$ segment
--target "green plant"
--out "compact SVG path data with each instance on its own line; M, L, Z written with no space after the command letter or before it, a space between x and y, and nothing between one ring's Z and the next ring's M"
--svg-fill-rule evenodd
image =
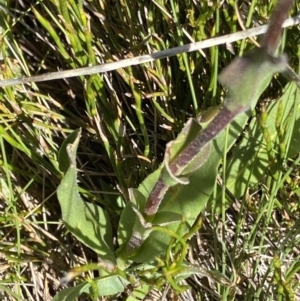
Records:
M187 286L180 286L179 281L191 275L199 273L209 277L226 286L233 287L234 283L221 274L192 265L184 261L187 251L187 239L198 230L198 216L208 202L216 181L218 168L222 158L237 140L249 117L249 109L253 110L260 96L269 84L274 74L287 70L286 58L282 56L278 58L273 56L278 46L281 30L281 24L285 19L293 1L280 1L271 21L271 25L264 38L261 48L234 60L220 75L219 80L229 91L229 95L221 108L217 108L211 121L201 125L193 120L189 120L177 138L167 145L163 165L140 184L139 189L130 189L128 197L121 201L114 200L115 204L122 211L117 235L118 239L119 249L115 250L113 243L110 215L98 205L82 202L77 184L76 161L76 152L80 137L80 130L73 132L62 145L59 156L60 168L63 178L57 192L63 214L63 219L68 229L82 242L97 252L101 258L100 262L87 267L104 270L104 276L79 285L76 289L68 289L57 295L56 300L68 300L70 294L78 296L84 291L95 297L115 294L124 290L125 286L138 278L138 291L145 287L144 294L147 294L150 285L160 286L168 282L178 294L184 291ZM297 104L299 97L293 83L284 93L292 96L284 102L287 108ZM267 142L273 124L264 120L262 124L264 136ZM277 110L277 127L288 116L289 110L282 114ZM230 169L225 169L228 177L238 178L229 164ZM270 146L267 150L269 158L274 158ZM299 145L299 141L294 134L294 144ZM233 156L232 165L240 163ZM250 149L250 155L257 153L256 149ZM72 271L65 279L77 274ZM232 122L230 130L226 130L227 125ZM138 262L140 265L132 266L132 262ZM201 192L198 183L202 183ZM234 189L233 194L239 196ZM294 164L298 164L299 157Z
M299 256L295 251L299 244L299 125L299 92L294 84L287 85L286 77L276 74L261 96L251 93L251 86L242 82L250 74L252 85L262 91L272 72L263 68L269 66L275 69L285 62L261 50L253 50L263 58L249 54L230 63L233 54L251 50L256 41L247 37L266 33L265 24L274 6L273 1L155 1L133 0L114 1L48 0L0 0L1 91L0 96L0 239L1 267L0 298L12 300L49 300L56 294L55 300L94 299L109 300L156 300L155 294L160 294L159 300L172 300L174 294L179 294L178 299L234 300L240 292L244 301L297 299L299 266ZM299 66L299 44L297 4L284 26L290 28L284 32L278 53L285 51L293 68ZM225 99L222 88L217 83L218 72L227 65L220 78L234 96L233 102ZM262 73L257 75L266 83L258 81L251 73L251 64L245 69L239 63L248 62L248 57ZM191 142L202 141L195 156L188 150ZM151 209L150 194L154 197L154 211L144 214L146 203ZM177 158L185 154L196 164L187 164ZM239 106L236 92L239 88L245 97ZM280 36L280 28L275 24L271 33ZM161 181L161 188L154 194L152 189ZM58 78L63 80L38 83L34 82ZM297 81L297 76L288 69L291 78ZM200 120L188 119L200 113ZM221 104L232 112L228 116ZM237 70L244 74L229 76ZM58 193L60 205L55 195L60 181ZM175 162L179 163L179 169L174 172ZM224 114L227 120L218 122ZM252 108L246 113L248 102ZM60 221L62 211L65 224Z

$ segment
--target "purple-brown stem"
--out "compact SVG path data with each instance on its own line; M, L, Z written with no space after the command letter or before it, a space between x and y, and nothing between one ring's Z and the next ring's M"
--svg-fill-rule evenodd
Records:
M201 150L205 145L211 141L233 120L235 116L242 111L239 109L233 112L228 110L225 105L206 128L201 131L200 135L193 140L175 159L171 162L169 167L171 172L176 176L180 175L180 173L193 159ZM164 182L161 176L160 177L152 190L146 203L144 211L146 215L153 215L156 213L165 194L168 189L168 187Z
M279 44L281 36L282 26L284 22L288 16L289 11L294 1L292 0L278 0L278 2L275 9L272 14L271 18L267 31L263 37L261 44L261 46L265 48L270 55L274 55Z

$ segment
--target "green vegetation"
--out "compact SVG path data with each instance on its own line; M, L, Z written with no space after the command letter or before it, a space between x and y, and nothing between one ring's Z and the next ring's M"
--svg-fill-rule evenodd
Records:
M0 298L6 300L112 300L174 300L254 300L296 300L299 295L299 206L300 92L296 85L280 74L271 79L274 70L258 68L259 72L267 71L267 83L244 84L244 68L234 69L233 77L239 76L235 85L229 85L232 73L222 73L221 81L235 96L228 109L235 111L240 94L242 106L230 127L223 125L220 135L201 151L193 166L186 166L178 173L173 172L172 162L201 131L217 113L226 96L226 91L218 82L218 74L232 61L233 57L255 47L252 39L245 39L229 45L224 45L105 73L1 88L0 99L1 196L0 245L1 263ZM254 27L268 22L274 7L274 2L194 1L81 1L0 1L2 33L0 37L2 79L91 66L160 51L188 43L235 32L244 27ZM290 67L299 73L299 26L294 26L284 32L279 52L288 53ZM164 171L165 190L155 212L144 215L144 207L151 190L170 158L170 170ZM200 125L188 118L202 115ZM289 14L297 15L295 4ZM254 88L253 97L248 97Z

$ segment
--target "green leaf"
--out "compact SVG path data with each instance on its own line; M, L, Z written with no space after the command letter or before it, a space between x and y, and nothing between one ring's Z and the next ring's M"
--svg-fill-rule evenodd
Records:
M123 292L125 288L131 282L117 275L113 275L105 277L92 280L96 282L98 290L98 296L111 296ZM74 301L84 293L86 293L89 295L93 295L93 291L91 283L85 282L80 284L75 287L68 288L63 290L54 296L53 301Z
M68 152L67 151L67 145L69 144L73 144L75 140L80 138L79 137L81 133L81 129L76 129L78 130L73 131L63 142L59 150L58 156L59 168L62 173L66 173L70 165ZM77 143L77 147L78 145L78 144L79 140Z
M265 140L264 142L262 131L256 118L254 118L249 125L248 129L245 136L233 151L232 156L226 168L226 186L233 194L237 199L245 193L245 189L249 186L259 183L266 174L269 169L270 161L269 163ZM298 153L299 153L300 145L300 112L299 108L300 104L300 92L295 83L292 83L287 85L281 98L284 110L282 118L283 120L283 127L287 133L287 127L292 126L290 143L287 154L290 159ZM275 125L279 102L276 101L269 107L266 122L266 127L274 144L276 145L277 131Z
M264 48L258 48L240 57L235 58L219 75L219 80L222 85L227 88L229 92L224 105L231 111L241 110L245 111L255 104L260 96L268 86L274 74L285 71L287 68L287 58L284 54L277 58L268 54Z
M112 235L111 225L105 211L100 207L95 204L85 202L80 198L77 182L76 159L76 153L80 137L81 130L76 130L68 137L61 147L59 155L59 164L64 175L57 190L58 199L61 207L63 220L67 228L76 238L99 254L104 258L114 262L115 258L113 250Z
M133 231L135 224L139 222L135 212L134 212L131 204L127 204L123 211L122 212L119 223L118 232L118 242L121 247L118 251L118 253L127 252L126 247L127 249L127 244L132 236ZM139 190L135 189L130 189L129 192L130 198L132 203L139 209L144 206L146 200ZM119 267L122 268L119 263L118 264Z

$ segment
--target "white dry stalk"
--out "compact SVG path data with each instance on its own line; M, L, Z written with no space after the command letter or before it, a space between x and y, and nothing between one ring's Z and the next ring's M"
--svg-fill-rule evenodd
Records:
M126 59L115 62L108 63L87 67L43 74L41 75L5 80L0 80L0 87L2 87L26 83L46 81L65 78L102 73L122 68L154 61L155 60L173 56L178 54L191 52L227 43L231 43L243 39L263 34L266 32L268 25L265 25L231 34L213 38L198 42L187 44L169 49L157 52L154 53ZM287 19L283 24L283 28L296 25L300 23L300 15L295 16L295 17Z

